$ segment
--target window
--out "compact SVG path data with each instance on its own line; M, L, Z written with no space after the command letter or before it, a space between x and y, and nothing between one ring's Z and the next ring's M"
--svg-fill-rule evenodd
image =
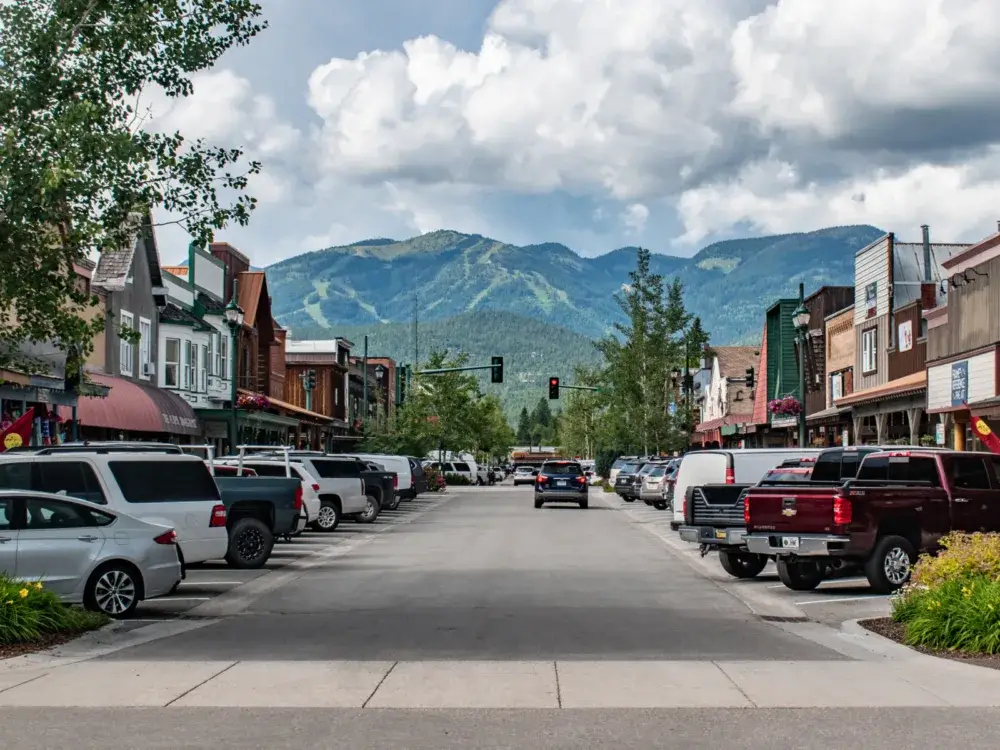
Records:
M275 477L288 478L285 466L284 461L279 462L269 463L262 462L250 464L244 464L245 467L252 468L258 476L265 477Z
M869 480L883 480L918 482L927 482L934 487L941 487L939 475L935 459L930 457L882 457L874 458L869 456L864 459L858 473L858 479Z
M830 392L831 400L834 401L843 397L843 373L835 373L830 376Z
M229 354L229 340L228 336L223 335L219 337L219 354L218 352L219 364L217 373L226 379L230 379L231 373Z
M168 338L165 341L165 354L164 383L165 387L172 388L179 388L180 352L180 339Z
M188 369L188 377L187 381L191 390L198 390L198 346L192 342L187 342L188 353L187 357Z
M147 365L151 363L151 344L152 340L151 333L151 320L140 317L139 322L140 343L139 341L139 370L138 375L147 380L149 376L145 374Z
M121 336L121 333L125 333L134 330L134 317L132 313L124 310L120 312L120 323L121 329L119 337L120 349L119 357L120 361L120 371L122 375L131 376L134 372L134 346L132 342Z
M114 522L115 517L73 502L30 497L26 502L26 531L89 528L109 525Z
M877 369L877 331L874 327L866 330L862 334L862 370L863 374L874 373Z
M32 464L27 462L5 462L0 464L0 489L9 490L33 490L32 482L31 469Z
M996 488L1000 488L1000 456L992 456L991 458L993 466L996 483L994 486Z
M896 346L895 337L895 330L896 326L895 321L895 311L889 313L888 338L888 348L892 349Z
M98 478L90 465L82 461L42 461L37 464L38 472L37 490L56 494L61 493L97 504L106 504L107 501L101 489Z
M956 457L951 459L951 468L950 472L954 489L960 489L987 490L991 489L989 472L984 457Z
M155 460L110 461L109 467L126 501L133 504L148 503L207 502L220 503L218 489L205 463L200 460L165 460L161 457Z
M920 327L920 333L919 338L924 339L928 336L928 324L926 319L921 318Z
M324 479L341 478L353 478L360 477L361 466L360 462L349 460L313 460L311 463L315 474L319 477Z
M201 345L200 359L199 375L200 391L207 391L207 369L209 366L209 350L207 345Z
M14 508L14 497L9 497L0 498L0 531L10 530L13 522Z
M541 469L542 473L564 474L581 475L583 471L579 463L573 462L552 462L550 463L544 463ZM465 466L465 469L458 469L462 471L469 471L469 464L456 464L456 467Z
M214 333L209 334L209 340L207 348L207 352L206 367L210 376L217 376L219 372L217 357L218 357L218 348L216 344L217 335Z

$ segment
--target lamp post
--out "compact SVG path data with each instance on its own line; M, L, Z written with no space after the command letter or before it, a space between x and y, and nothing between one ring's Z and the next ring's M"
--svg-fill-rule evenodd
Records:
M799 303L792 315L792 322L797 332L796 338L799 348L798 368L799 372L799 396L801 400L801 407L798 419L798 442L800 448L804 448L806 444L806 385L805 376L806 346L808 339L810 313L804 304L804 284L799 284Z
M244 312L237 302L237 280L234 280L232 298L224 310L224 316L231 333L232 341L231 396L230 443L231 451L235 452L237 443L238 430L237 423L237 387L239 360L239 332L244 322Z
M381 406L385 398L385 391L382 380L387 370L381 364L377 364L374 371L376 378L378 391L379 405ZM377 416L381 409L377 409L376 412Z

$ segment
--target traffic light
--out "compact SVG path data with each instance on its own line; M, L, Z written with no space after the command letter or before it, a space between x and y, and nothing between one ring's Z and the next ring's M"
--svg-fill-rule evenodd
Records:
M494 356L491 360L491 383L503 383L503 357L499 356Z
M310 369L307 373L307 390L315 390L317 383L317 374L315 369Z
M745 374L745 384L747 389L753 390L755 385L755 367L751 367L746 369Z
M549 399L559 399L559 384L560 382L558 377L553 377L549 379Z

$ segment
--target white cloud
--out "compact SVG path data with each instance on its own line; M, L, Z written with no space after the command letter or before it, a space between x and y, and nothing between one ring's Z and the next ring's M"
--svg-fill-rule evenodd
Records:
M650 213L648 208L644 204L637 203L629 205L621 215L622 222L631 233L637 234L641 234L645 228Z

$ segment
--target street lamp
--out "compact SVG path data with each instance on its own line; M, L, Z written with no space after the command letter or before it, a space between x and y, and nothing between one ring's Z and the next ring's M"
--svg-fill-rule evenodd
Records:
M231 332L232 342L231 400L230 439L231 451L235 452L237 441L237 386L239 359L239 333L244 321L244 312L237 302L237 288L238 280L234 280L232 298L224 310L224 318Z
M810 313L804 304L804 284L799 284L799 303L792 315L792 323L797 332L796 338L799 348L799 391L801 402L801 407L798 421L799 447L803 449L806 445L806 407L805 376L806 344L808 340Z

